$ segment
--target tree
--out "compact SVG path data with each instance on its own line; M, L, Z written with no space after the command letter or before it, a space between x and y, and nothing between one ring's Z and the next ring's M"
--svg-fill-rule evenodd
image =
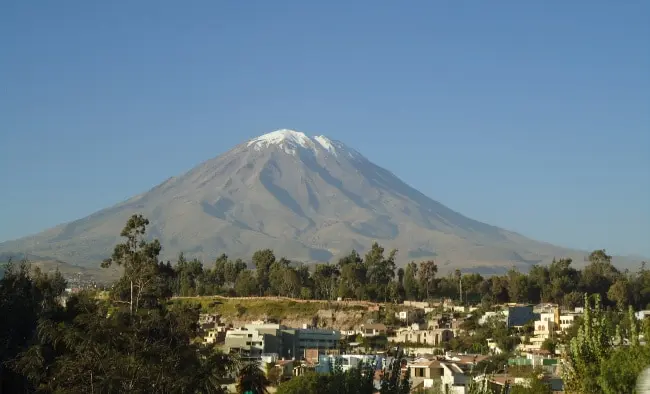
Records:
M66 286L66 282L58 270L52 275L43 274L37 268L30 275L30 265L26 260L16 265L10 261L5 270L4 275L0 280L0 315L2 319L0 326L0 393L31 392L36 388L19 369L17 363L21 356L37 339L38 321L60 314L63 309L58 302ZM52 358L46 354L38 357L48 361Z
M266 363L266 375L270 384L273 386L275 386L279 385L282 379L282 368L277 367L274 363Z
M417 277L418 277L418 265L414 262L410 262L406 267L404 274L404 279L403 279L405 295L408 300L414 300L418 298L419 292Z
M511 302L539 302L539 298L534 294L533 289L529 281L527 276L512 268L508 273L508 294Z
M197 334L198 309L184 308L169 310L162 306L149 309L144 313L131 314L120 310L109 312L109 306L98 302L84 293L68 299L67 313L58 318L43 320L39 325L39 343L31 347L17 363L17 368L45 392L74 392L93 393L121 392L128 393L165 392L173 393L185 392L222 393L220 381L230 369L230 361L226 355L190 342ZM45 364L43 356L55 352L53 362Z
M546 350L550 352L551 354L555 354L556 349L557 345L556 341L550 338L548 338L542 343L541 348L542 350Z
M608 394L631 393L635 393L636 380L640 373L650 365L650 348L647 346L632 346L628 348L619 348L613 351L611 355L600 365L600 368L598 380L604 394Z
M198 322L199 307L181 306L167 307L167 295L156 290L156 283L163 281L161 265L153 262L159 248L156 241L143 242L146 219L133 216L127 224L129 239L121 246L117 246L113 261L121 263L125 268L121 282L128 283L133 280L135 290L139 292L128 305L95 299L94 294L84 292L69 297L64 307L57 303L55 295L62 292L65 284L60 278L53 280L37 272L30 278L21 279L21 289L33 288L29 293L20 294L17 288L0 283L0 295L9 294L20 295L26 301L42 308L37 320L37 329L30 332L23 329L20 335L28 340L20 353L8 363L1 360L34 389L43 392L107 393L112 392L135 393L155 392L178 393L223 393L221 382L231 369L232 361L226 355L191 341L198 335ZM149 269L145 286L138 276ZM15 309L12 313L21 316L21 311ZM140 270L138 264L150 266ZM2 296L0 306L4 307L4 296Z
M552 390L549 384L546 383L541 379L539 377L541 371L533 371L527 378L527 385L515 384L510 386L509 394L552 394Z
M236 389L238 394L267 394L268 392L267 388L271 383L264 374L258 363L252 362L243 365L238 374Z
M252 261L257 271L257 278L260 296L264 295L269 288L269 276L271 267L276 261L275 255L272 250L268 249L264 249L255 252L252 257Z
M433 260L429 260L420 264L419 271L419 275L421 287L424 290L426 298L429 299L431 294L434 290L435 280L435 276L438 272L438 268Z
M631 286L627 279L622 277L616 280L610 287L607 293L607 298L618 306L619 309L623 310L632 300Z
M138 310L141 302L145 296L153 296L155 292L155 287L162 283L156 283L160 278L158 274L158 257L161 250L161 246L158 240L147 242L144 238L149 221L141 215L133 215L127 222L119 236L126 238L123 243L116 245L111 258L107 259L101 265L105 268L113 264L124 267L124 274L122 284L129 283L129 303L131 313ZM118 293L119 298L123 299L124 295Z
M597 394L603 392L597 380L602 363L608 358L612 347L611 341L612 333L607 330L604 316L601 310L600 295L596 293L592 307L589 297L585 295L584 316L579 327L577 336L572 339L567 353L565 357L564 379L566 392L582 394Z
M401 267L397 269L397 275L398 283L403 286L403 282L405 273L404 268Z
M236 293L240 296L251 296L256 294L259 290L259 286L257 280L250 270L245 270L240 272L235 283L235 289Z
M590 294L598 294L604 300L610 287L620 275L619 271L611 264L611 256L607 255L604 250L596 250L588 256L589 263L582 272L580 280L580 286L583 292Z
M333 300L336 291L340 273L339 267L331 264L318 264L315 268L312 278L315 285L316 298L322 299Z
M191 296L202 295L204 292L204 272L202 263L196 259L189 261L185 260L183 253L180 253L177 264L175 268L176 274L178 281L178 294L182 296Z
M395 257L398 250L393 250L389 253L388 257L384 257L384 248L375 242L365 256L364 261L366 269L367 282L372 288L376 295L375 299L383 299L385 302L388 298L387 285L394 279L395 273Z
M241 272L247 269L247 264L240 259L235 260L237 261L228 261L225 267L225 281L226 283L234 286L236 280L240 272Z
M277 390L276 394L326 394L329 378L329 376L312 372L308 372L300 376L296 376L289 380L280 384Z
M406 374L402 377L402 367L405 362L401 349L398 349L396 357L389 366L388 371L385 372L381 380L381 385L380 394L409 394L411 390L409 371L408 367L406 370Z
M367 269L358 253L354 249L350 254L340 259L338 265L340 270L339 295L344 298L352 298L363 299L365 295L365 291L366 273Z

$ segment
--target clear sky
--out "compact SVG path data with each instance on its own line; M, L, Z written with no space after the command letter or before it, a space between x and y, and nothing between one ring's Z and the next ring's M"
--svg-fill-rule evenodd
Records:
M650 1L603 1L291 1L42 1L6 0L0 8L0 241L15 238L87 215L149 189L170 176L177 175L247 139L283 127L342 140L432 198L468 216L544 241L584 249L604 248L615 254L650 254Z

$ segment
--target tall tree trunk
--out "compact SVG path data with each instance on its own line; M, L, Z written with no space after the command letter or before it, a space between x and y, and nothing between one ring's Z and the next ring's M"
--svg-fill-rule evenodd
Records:
M131 279L130 284L130 313L132 316L133 312L133 282Z

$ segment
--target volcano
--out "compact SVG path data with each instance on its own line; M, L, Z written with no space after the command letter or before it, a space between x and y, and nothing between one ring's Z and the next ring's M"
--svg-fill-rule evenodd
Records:
M357 151L341 142L322 136L310 137L300 131L278 130L246 142L215 158L205 161L182 175L170 178L147 192L81 219L21 239L0 244L0 252L32 254L84 266L95 266L110 254L127 219L134 213L141 213L150 220L149 236L158 238L163 246L164 258L173 260L179 252L209 262L222 253L248 260L257 249L272 248L277 255L304 262L332 261L354 249L363 253L375 240L387 249L398 248L398 264L413 260L434 259L442 269L471 269L481 272L501 271L514 266L524 270L532 264L549 262L553 257L572 257L581 261L585 253L531 240L519 234L471 219L431 199L405 183L389 171L371 162Z

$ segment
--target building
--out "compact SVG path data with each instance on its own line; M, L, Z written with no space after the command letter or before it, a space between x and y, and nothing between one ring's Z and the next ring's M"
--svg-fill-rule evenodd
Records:
M333 330L310 328L305 326L301 329L288 328L282 325L274 323L256 322L247 325L243 328L228 331L225 336L225 350L231 352L236 352L248 357L258 357L263 353L275 353L283 359L304 359L306 350L314 350L317 354L331 352L338 349L341 337L341 332Z
M551 338L556 330L556 326L554 320L539 320L534 322L534 333L535 337L545 339Z
M468 394L468 388L469 378L459 366L454 363L439 363L442 368L441 385L443 392L451 394Z
M225 341L227 330L226 326L217 326L207 330L203 338L203 344L212 344L221 343Z
M559 318L559 326L561 331L566 331L572 327L577 317L578 317L582 314L576 313L567 313L565 314L561 314Z
M427 389L434 387L434 381L441 378L443 371L439 361L435 360L421 359L417 359L407 364L409 370L412 387L418 387L422 384L422 388Z
M642 311L635 312L635 317L639 320L643 320L650 317L650 310L640 310Z
M278 342L274 339L272 335L260 333L258 331L245 328L230 330L226 332L225 341L225 348L227 352L240 354L245 359L259 359L265 353L278 353Z
M331 372L331 369L336 366L341 368L341 370L345 372L351 369L356 368L362 363L367 364L372 364L376 366L383 363L383 359L373 355L363 355L352 354L348 355L320 355L316 368L316 372L323 373L327 373Z
M407 323L419 320L423 318L424 314L424 309L407 309L409 310L404 310L397 312L395 312L395 317L402 321Z
M395 342L402 343L420 344L430 346L440 346L454 338L453 330L445 329L419 330L406 329L404 330L398 331L396 336L392 338Z
M480 318L478 322L480 325L484 325L491 318L497 318L505 322L508 327L522 327L528 322L536 320L539 315L533 312L533 305L510 305L505 307L499 311L488 311Z
M374 337L387 334L387 328L384 324L380 323L373 324L367 324L361 325L361 335L364 337Z

